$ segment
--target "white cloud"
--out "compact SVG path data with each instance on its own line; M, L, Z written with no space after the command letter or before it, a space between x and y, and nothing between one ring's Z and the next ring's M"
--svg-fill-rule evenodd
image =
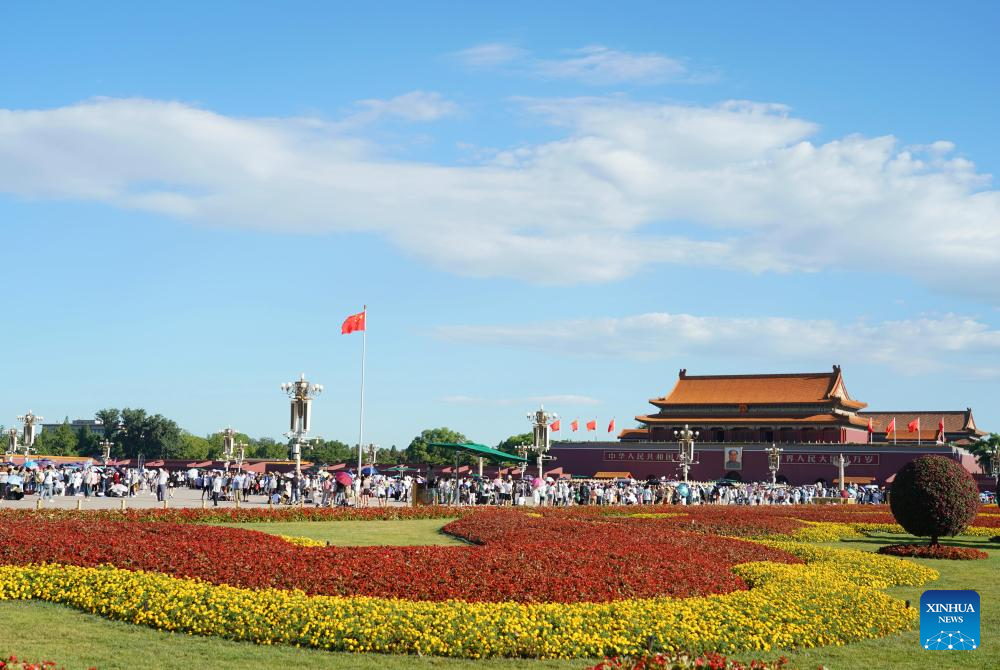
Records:
M628 83L649 85L672 81L690 81L699 79L705 76L692 74L685 62L657 53L634 53L615 50L602 45L594 45L567 51L565 57L548 59L536 57L526 50L504 43L485 43L453 54L460 63L475 69L500 69L517 74L545 79L565 79L591 85L610 85Z
M884 365L905 374L916 374L944 368L968 369L960 357L975 357L977 369L992 360L1000 365L1000 331L970 317L952 315L870 323L864 321L846 322L767 317L759 318L734 318L662 313L649 313L627 317L557 321L505 326L442 326L431 332L438 339L469 344L510 347L563 354L628 358L640 360L681 359L686 356L728 356L744 360L796 361L803 362L861 361Z
M500 152L475 164L458 166L389 159L359 129L315 119L235 118L179 103L137 99L102 99L51 110L0 110L0 191L24 197L90 200L212 224L302 233L372 232L437 267L468 276L509 276L536 282L564 284L616 280L658 263L764 271L872 270L898 273L934 287L1000 300L1000 193L945 141L907 149L893 138L849 136L820 144L808 140L816 125L793 116L782 105L730 102L710 107L635 103L617 98L522 101L526 111L562 130L561 139ZM442 100L417 93L366 105L380 113L426 120L449 110Z
M643 53L637 54L614 50L598 45L588 47L571 52L570 57L559 60L539 60L534 68L540 76L561 79L572 79L588 84L603 85L629 82L649 84L682 79L688 75L688 70L684 62L655 53Z
M457 52L454 56L461 63L470 67L481 68L490 68L505 65L525 58L529 55L525 50L506 43L485 43Z
M557 395L533 396L521 398L486 398L477 396L453 395L444 397L443 401L451 404L468 405L501 406L523 405L528 406L543 404L564 406L569 405L582 405L589 406L598 405L602 402L589 396L569 394Z
M434 92L414 91L389 99L371 99L361 100L356 104L363 110L348 118L347 123L370 122L384 118L398 118L406 121L417 122L425 122L434 121L457 113L458 107L455 103L446 99L441 94Z

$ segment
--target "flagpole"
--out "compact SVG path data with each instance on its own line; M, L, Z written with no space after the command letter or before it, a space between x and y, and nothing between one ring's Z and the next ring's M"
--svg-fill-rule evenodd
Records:
M367 315L366 317L367 306L364 304L362 313L364 314L363 344L361 370L360 406L359 429L358 452L358 470L357 475L358 489L360 492L363 452L363 440L364 406L365 376L366 350L367 324Z

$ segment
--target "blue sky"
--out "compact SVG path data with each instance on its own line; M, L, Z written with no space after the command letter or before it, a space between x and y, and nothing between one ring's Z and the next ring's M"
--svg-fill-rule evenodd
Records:
M104 406L144 406L202 435L230 424L254 435L280 435L287 413L278 385L305 372L328 389L316 403L316 429L325 437L356 441L361 338L339 336L340 321L366 303L370 306L366 440L403 446L423 428L446 424L488 444L528 428L524 413L541 403L565 416L626 425L671 387L681 366L696 374L824 370L840 362L852 394L880 410L974 408L981 428L996 428L1000 368L1000 208L997 115L1000 10L992 3L842 3L824 8L788 2L744 3L388 3L363 7L325 3L173 3L161 6L12 2L0 7L0 221L8 328L4 329L0 424L30 408L50 418L85 416Z

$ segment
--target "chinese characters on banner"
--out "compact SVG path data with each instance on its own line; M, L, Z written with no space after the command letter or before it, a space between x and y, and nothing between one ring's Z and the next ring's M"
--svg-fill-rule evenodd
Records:
M605 450L603 454L603 460L611 462L680 462L678 451L662 450ZM782 464L797 465L832 465L836 463L837 453L782 453L781 458ZM879 454L845 454L848 463L856 465L879 465ZM743 451L740 447L735 459L742 467ZM728 454L728 459L732 460L734 455Z

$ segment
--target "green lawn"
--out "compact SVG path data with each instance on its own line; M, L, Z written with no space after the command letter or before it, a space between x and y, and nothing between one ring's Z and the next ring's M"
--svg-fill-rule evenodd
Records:
M441 528L450 520L434 519L416 520L371 521L291 522L240 523L215 524L283 535L305 537L328 542L332 545L341 546L366 546L457 545L465 544L462 541L441 532Z
M139 626L110 621L61 606L40 602L0 602L0 654L52 660L70 670L95 666L102 669L146 667L183 670L205 667L221 670L251 667L274 668L311 668L388 670L398 668L459 668L481 670L522 668L529 670L585 668L588 661L531 661L522 659L474 661L425 657L344 654L286 647L262 647L251 644L162 632ZM975 652L928 652L920 649L917 631L848 646L784 652L796 667L815 668L822 664L833 670L863 670L1000 668L1000 640L994 631L1000 631L1000 587L997 583L1000 549L980 538L958 538L950 543L992 550L988 561L923 561L942 572L940 580L927 586L938 589L975 589L980 593L984 609L982 614L983 646ZM398 544L448 543L437 534L444 521L315 522L249 525L270 532L333 539L346 546L370 543L362 538L369 535L385 545L390 537ZM875 551L881 544L901 542L900 536L882 535L876 537L845 541L836 545ZM893 588L892 594L917 606L924 587ZM774 658L783 654L779 652L741 655Z
M973 589L980 594L982 608L981 617L982 645L978 650L970 652L932 652L923 650L920 645L919 630L846 646L782 652L799 668L814 668L824 664L832 670L883 670L932 668L938 670L986 668L1000 668L1000 553L1000 547L984 538L961 537L941 539L942 544L977 548L989 551L989 560L961 561L910 559L938 570L941 578L920 587L894 587L887 592L900 599L911 600L911 607L918 608L921 594L927 589ZM871 537L843 541L826 545L873 551L884 545L926 541L906 536L887 534L875 534ZM744 659L752 656L740 655Z

